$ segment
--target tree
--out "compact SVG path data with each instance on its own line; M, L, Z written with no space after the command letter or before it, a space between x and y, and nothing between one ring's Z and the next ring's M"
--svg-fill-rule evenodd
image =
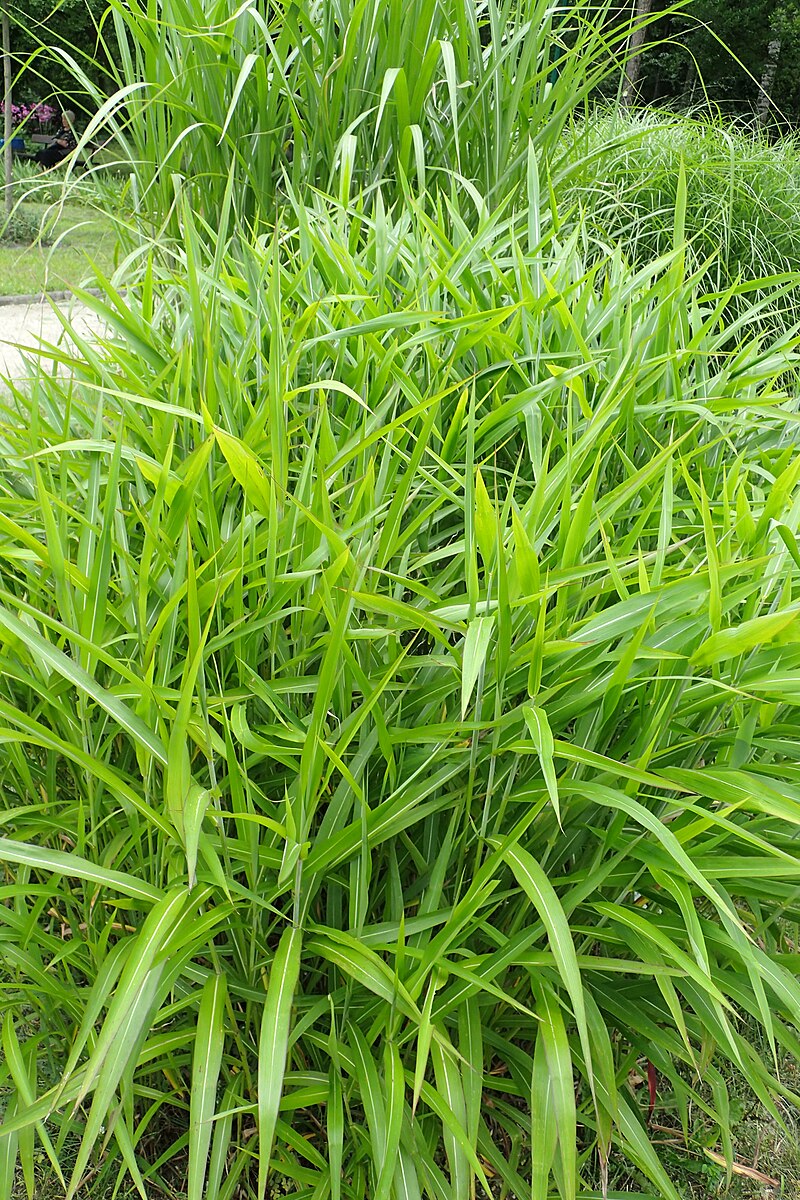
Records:
M642 47L632 68L642 100L691 105L704 98L730 116L787 126L800 120L800 0L741 0L736 6L729 0L695 0L683 10L669 9L657 16L653 37Z
M777 73L783 39L778 29L774 27L771 31L773 35L768 44L766 59L760 85L760 90L757 105L757 114L760 124L767 124L772 107L773 90Z
M764 126L769 122L774 102L775 86L784 45L792 40L797 43L800 32L800 16L795 4L778 5L772 11L769 22L769 40L760 83L756 107L759 122Z
M0 0L7 10L14 28L14 57L19 73L15 89L18 97L26 101L59 98L69 107L81 108L80 90L70 69L54 50L63 50L78 61L94 84L104 88L108 81L104 67L107 63L106 48L112 56L116 46L112 21L104 21L102 38L99 29L108 11L108 0Z
M10 216L13 204L12 185L12 78L10 32L10 20L7 9L3 7L0 19L2 27L3 86L4 108L4 136L3 147L4 169L4 193L6 217Z
M642 50L644 46L647 28L653 5L653 0L635 0L634 23L628 45L628 55L626 63L625 82L623 97L624 102L629 105L635 103L639 92L639 84L642 68Z

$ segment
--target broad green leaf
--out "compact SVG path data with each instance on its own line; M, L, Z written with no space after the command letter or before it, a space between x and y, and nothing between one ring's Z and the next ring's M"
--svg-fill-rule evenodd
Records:
M716 632L702 644L694 656L693 661L697 666L706 666L728 660L773 640L793 625L800 611L795 608L759 617L743 622L737 626Z
M467 1112L462 1079L455 1054L446 1037L444 1030L440 1028L439 1035L432 1043L431 1052L435 1072L436 1090L452 1115L454 1122L466 1137ZM471 1184L470 1164L461 1144L461 1140L448 1129L445 1133L445 1144L450 1172L453 1200L468 1200Z
M341 1178L344 1137L343 1089L338 1064L332 1062L329 1069L328 1096L326 1107L326 1128L327 1136L330 1186L332 1200L341 1200Z
M462 718L466 715L479 675L484 666L495 623L494 614L474 617L469 623L464 641L461 689L461 710Z
M558 1126L556 1118L552 1076L547 1061L544 1034L540 1029L537 1033L533 1061L531 1101L531 1169L532 1173L531 1188L532 1200L547 1200L549 1192L549 1181L558 1142Z
M556 1132L561 1166L561 1193L565 1200L573 1200L576 1194L577 1169L576 1154L576 1121L575 1086L570 1049L566 1029L557 1000L548 988L543 987L540 994L540 1010L541 1022L539 1035L542 1039L549 1076L548 1102L552 1104L552 1121Z
M269 518L271 506L271 485L260 463L250 449L238 438L215 426L213 431L215 439L236 481L255 510L265 517Z
M590 1080L591 1080L591 1053L585 1011L582 982L571 931L566 916L556 893L540 864L529 853L519 846L512 846L504 851L504 858L525 893L533 905L547 932L548 941L564 986L571 1000L573 1015L577 1025L583 1048Z
M150 884L120 872L100 867L72 853L36 847L0 837L0 860L30 866L57 875L83 879L100 887L106 887L150 904L157 902L162 898L161 892Z
M133 996L123 992L124 1006L120 1008L121 1016L115 1011L116 1001L111 1007L79 1095L81 1100L91 1085L95 1090L67 1191L67 1200L71 1200L81 1189L84 1174L97 1141L102 1133L109 1116L120 1081L130 1062L135 1059L148 1031L159 1001L159 989L165 966L163 961L145 973ZM106 1039L110 1028L112 1039L109 1045ZM124 972L119 987L126 983Z
M302 947L302 936L299 929L291 926L283 932L270 969L269 980L260 1029L258 1067L258 1128L259 1134L258 1189L259 1200L264 1200L275 1130L283 1087L291 1022L291 1011L299 976Z
M307 953L316 953L335 965L345 974L391 1005L397 1004L408 1016L416 1017L418 1011L407 991L379 955L348 934L328 930L311 932L306 940Z
M374 1194L376 1200L389 1200L390 1195L399 1163L399 1150L405 1103L404 1099L405 1085L403 1068L399 1053L390 1039L385 1044L383 1079L383 1086L385 1094L385 1135L381 1153L381 1159Z
M209 977L202 991L193 1050L190 1110L189 1161L187 1187L187 1200L203 1200L203 1189L212 1134L212 1123L216 1115L216 1094L224 1043L223 1023L227 989L225 975L216 974Z
M488 571L493 563L497 552L498 532L497 516L490 498L480 470L476 470L475 492L475 532L485 571Z
M561 816L557 780L553 761L554 741L547 716L544 710L532 704L525 704L523 708L523 715L541 765L546 785L557 819L561 825Z
M416 1110L423 1082L425 1078L428 1062L433 1031L431 1015L437 987L436 972L429 977L428 986L416 1038L416 1059L414 1077L412 1103L412 1115Z
M101 1031L92 1052L88 1067L79 1092L79 1100L83 1098L94 1084L108 1059L112 1058L118 1066L119 1074L124 1068L124 1061L118 1059L125 1036L131 1045L139 1035L141 1014L146 1011L156 992L160 970L157 960L165 945L174 934L187 905L187 894L182 887L169 893L153 907L136 938L135 945L127 956ZM71 1187L77 1186L80 1176L76 1165Z
M515 550L514 561L516 568L518 582L523 595L532 596L540 590L540 577L539 562L524 526L515 508L512 508L511 516Z

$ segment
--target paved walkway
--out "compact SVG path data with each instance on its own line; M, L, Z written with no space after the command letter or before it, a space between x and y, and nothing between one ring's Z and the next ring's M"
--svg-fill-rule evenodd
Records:
M0 377L15 379L24 378L23 347L36 347L40 338L47 342L56 343L65 337L63 329L49 303L29 303L0 305ZM75 304L70 310L77 329L82 333L90 333L97 330L98 321L95 315L85 307Z

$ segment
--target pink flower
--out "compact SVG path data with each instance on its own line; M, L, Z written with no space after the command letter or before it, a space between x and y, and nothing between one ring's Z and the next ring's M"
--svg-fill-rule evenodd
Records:
M40 102L31 103L12 103L11 109L13 126L17 126L26 121L35 121L40 128L51 124L57 116L57 111L51 104ZM5 109L4 103L0 100L0 115L4 115Z

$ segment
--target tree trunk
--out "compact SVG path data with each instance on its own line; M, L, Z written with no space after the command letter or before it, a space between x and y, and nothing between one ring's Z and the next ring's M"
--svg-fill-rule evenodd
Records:
M13 206L12 185L12 82L10 32L10 21L7 11L3 9L0 19L2 27L3 83L4 113L4 128L3 139L5 212L7 217L11 214Z
M782 47L782 39L773 26L771 30L772 36L767 49L767 54L761 81L757 105L757 114L759 122L764 126L768 123L772 106L773 91Z
M635 0L634 26L628 42L625 72L625 82L622 95L623 102L627 105L633 105L638 97L638 85L641 73L641 53L646 37L646 23L653 6L653 0Z

